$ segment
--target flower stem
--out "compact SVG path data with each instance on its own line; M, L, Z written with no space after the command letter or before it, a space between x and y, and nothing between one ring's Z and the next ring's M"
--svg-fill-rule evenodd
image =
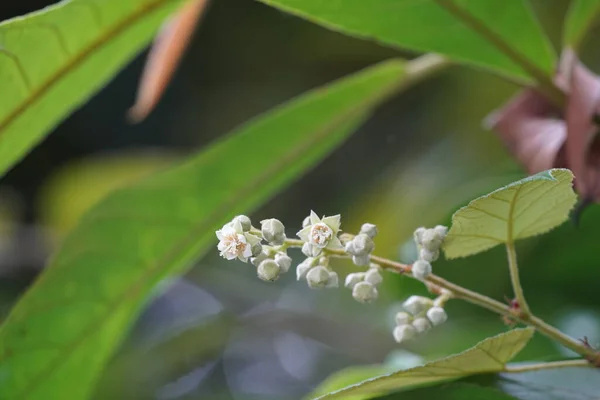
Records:
M600 354L595 350L584 343L569 336L530 313L519 313L515 314L513 310L510 306L479 293L473 291L451 282L434 274L430 274L426 279L427 282L450 292L453 298L460 299L489 310L503 316L514 318L523 324L531 326L544 335L586 358L580 362L589 362L596 365L600 360ZM404 264L382 257L371 255L371 260L385 269L411 277L411 265ZM325 253L333 256L347 258L349 257L343 249L324 249ZM303 242L301 240L287 239L286 244L289 248L298 247L302 247ZM516 254L513 260L516 267ZM510 262L510 255L511 251L509 249L509 264ZM511 252L514 254L514 245Z
M578 360L566 360L551 362L536 363L532 364L518 365L506 365L503 372L512 373L519 373L542 370L563 368L576 367L593 367L587 360L576 359Z
M526 317L532 314L530 310L525 298L522 286L521 286L518 267L517 258L514 242L508 241L506 244L511 281L514 293L518 303L520 311L520 317Z

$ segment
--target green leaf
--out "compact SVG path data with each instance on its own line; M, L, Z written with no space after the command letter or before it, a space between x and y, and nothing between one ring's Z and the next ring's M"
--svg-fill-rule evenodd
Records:
M568 169L552 169L520 180L472 201L466 206L458 210L452 217L452 225L443 246L446 257L451 258L462 257L478 253L504 243L511 243L516 240L533 236L546 232L567 220L570 211L576 202L576 196L572 188L573 175Z
M424 388L398 394L387 396L382 399L389 400L420 400L424 399L447 400L514 400L518 399L497 389L468 383L459 382L450 384Z
M318 398L327 399L341 398L364 399L392 391L405 390L426 385L432 385L447 381L461 378L469 375L499 372L503 370L506 363L519 353L530 339L535 331L531 328L517 329L484 340L473 347L459 354L428 363L422 366L396 372L371 379L365 381L328 394Z
M45 400L63 398L66 392L70 400L82 399L88 395L104 365L155 286L165 278L182 273L211 248L216 253L215 231L236 214L251 211L323 158L346 138L376 105L392 94L407 77L403 62L395 60L383 63L335 83L308 93L274 110L242 127L183 164L109 195L89 212L67 238L53 260L12 311L0 332L0 398L37 399ZM248 265L231 263L231 268L248 268Z
M63 1L56 5L28 15L0 23L0 84L2 91L0 98L0 176L5 173L63 119L95 93L149 42L166 17L176 9L182 0L74 0Z
M553 75L556 62L555 54L526 0L495 1L465 0L340 0L333 1L313 0L259 0L265 3L337 31L364 38L374 39L385 44L412 50L443 54L457 61L488 69L520 80L542 80Z
M566 47L571 47L576 48L580 45L589 29L590 29L597 16L600 11L600 0L573 0L566 17L563 35L563 42Z

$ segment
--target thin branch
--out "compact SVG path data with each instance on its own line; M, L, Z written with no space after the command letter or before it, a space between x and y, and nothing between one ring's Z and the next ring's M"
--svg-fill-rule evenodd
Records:
M532 364L518 365L506 365L503 372L510 373L519 373L535 371L543 370L564 368L581 367L594 367L586 360L576 359L578 360L566 360L551 362L536 363Z

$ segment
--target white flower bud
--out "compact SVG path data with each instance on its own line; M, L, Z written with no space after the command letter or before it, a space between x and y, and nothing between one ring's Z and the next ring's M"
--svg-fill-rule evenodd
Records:
M310 216L308 216L303 220L302 225L303 229L304 228L310 225L311 225L311 223Z
M413 319L413 317L409 314L405 312L398 312L395 316L395 321L398 326L402 325L406 325L411 323Z
M322 266L316 266L308 271L306 278L309 287L314 288L321 288L326 287L329 281L330 277L329 272L326 267Z
M274 281L278 279L280 274L281 270L279 266L275 261L270 259L266 259L260 263L257 269L257 274L260 279L266 281Z
M420 314L425 311L431 308L434 302L429 298L421 296L410 296L403 304L403 308L410 313L415 316Z
M372 302L376 300L378 296L378 292L375 286L367 282L358 282L353 288L352 296L356 300L362 303L368 303Z
M427 317L431 322L434 326L440 325L444 323L447 319L447 315L444 309L440 307L433 307L427 311Z
M252 255L253 257L257 257L262 253L263 247L261 243L256 243L251 247Z
M418 318L414 320L412 324L415 328L418 333L422 333L426 332L432 328L432 325L430 321L426 318Z
M415 230L413 235L415 243L419 246L421 246L422 245L423 235L426 230L424 227L420 227Z
M308 257L317 257L322 253L322 249L307 242L306 241L303 245L301 250L303 254L307 256Z
M394 338L396 342L401 343L405 341L411 340L417 336L417 332L416 328L412 325L405 324L407 325L400 325L395 327L393 333Z
M433 228L435 229L428 229L423 232L422 237L422 242L421 244L423 248L429 251L434 252L438 251L445 237L445 232L443 235L441 229Z
M345 280L345 287L352 289L354 286L360 282L364 281L366 273L361 272L359 273L352 273L348 274Z
M370 223L366 223L361 226L360 233L368 235L370 238L374 238L377 234L378 232L376 225Z
M244 215L239 215L235 217L234 217L232 221L232 222L239 221L241 225L244 232L247 232L251 230L252 226L250 218Z
M368 254L364 255L356 255L352 256L352 260L355 265L360 266L366 266L370 264L370 255Z
M309 257L297 266L296 272L297 274L297 280L299 281L305 279L308 272L313 266L315 262L315 259Z
M366 234L362 233L354 237L352 241L352 245L350 250L354 251L351 254L358 256L366 255L370 253L374 250L375 246L373 240Z
M430 263L426 261L422 260L419 260L412 264L412 272L413 276L417 279L422 280L426 279L431 273L432 271L432 267Z
M282 273L287 273L291 265L292 261L292 260L286 253L282 252L278 252L275 256L274 261L278 264L281 269Z
M370 268L366 273L365 277L365 281L375 286L377 286L382 283L383 279L383 278L378 269L374 268Z
M250 262L255 266L258 267L262 261L266 260L268 257L268 255L263 252L262 252L255 257L250 258Z
M347 242L344 249L345 249L345 252L349 254L355 254L354 244L352 240L351 240Z
M286 237L285 234L285 228L283 224L277 219L272 218L265 220L261 221L261 230L263 238L270 243L277 245L282 245L284 242Z
M422 248L419 252L419 257L420 259L431 263L432 262L436 261L439 257L439 250L434 251L430 251L426 249Z
M330 271L329 273L329 277L328 281L326 285L327 288L335 288L339 287L339 277L337 273L333 271Z
M437 225L434 229L434 230L440 241L443 241L447 235L448 229L446 226L441 225Z

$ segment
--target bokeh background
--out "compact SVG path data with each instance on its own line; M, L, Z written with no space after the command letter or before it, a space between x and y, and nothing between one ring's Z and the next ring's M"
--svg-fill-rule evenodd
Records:
M250 0L213 0L178 72L156 111L140 125L128 125L125 115L132 102L146 54L141 54L105 89L63 123L0 182L0 319L43 268L46 260L84 211L109 191L202 148L246 120L309 89L393 56L414 57L370 42L345 37ZM379 302L367 306L354 302L348 289L315 291L296 281L293 272L271 285L258 280L253 267L239 262L226 262L218 257L216 246L182 279L159 288L104 375L95 396L99 399L297 399L307 394L332 373L352 365L384 364L390 368L405 367L465 349L487 336L509 329L498 317L469 305L455 302L448 304L449 322L408 345L398 345L392 340L393 314L410 294L426 294L420 285L397 276L386 276ZM376 254L408 262L413 261L412 230L421 225L447 224L453 211L473 198L523 176L496 136L482 125L483 118L519 88L471 68L454 67L409 90L379 109L370 121L318 166L251 216L255 222L267 217L282 219L292 237L310 210L326 215L342 213L342 229L354 233L365 220L379 225ZM546 236L525 241L518 246L523 281L531 306L543 317L580 339L586 335L592 344L600 343L600 305L597 288L600 277L598 251L600 207L594 205L585 212L578 228L569 222ZM500 299L512 295L502 247L468 259L436 262L433 269L442 276ZM561 22L569 2L565 0L533 0L535 9L554 44L560 42ZM569 354L544 338L536 337L519 358L546 360ZM22 0L0 3L0 19L5 19L44 7L54 1ZM592 69L600 71L600 58L592 47L600 31L594 29L582 56ZM338 263L342 275L354 268ZM286 140L284 130L276 140Z

